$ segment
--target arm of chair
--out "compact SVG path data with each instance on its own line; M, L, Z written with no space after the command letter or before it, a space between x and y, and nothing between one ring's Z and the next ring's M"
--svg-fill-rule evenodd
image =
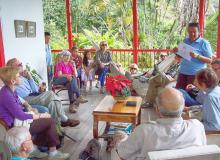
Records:
M204 160L213 159L212 155L213 156L219 156L220 158L220 148L216 145L206 145L202 146L195 146L182 149L168 150L158 151L148 152L148 156L149 160L170 160L175 159L175 160L179 159L184 160L190 160L193 158L191 157L199 159L198 158L198 156L200 160Z
M206 135L215 134L220 134L220 130L218 131L206 131Z
M206 131L207 141L207 143L208 145L215 144L219 146L220 146L220 131Z

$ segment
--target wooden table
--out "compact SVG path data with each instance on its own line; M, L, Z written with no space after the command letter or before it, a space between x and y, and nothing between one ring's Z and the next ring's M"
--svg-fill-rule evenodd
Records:
M107 122L107 124L111 122L123 122L132 123L134 129L138 123L139 124L140 124L141 118L141 106L142 98L133 96L127 97L127 98L125 102L119 103L115 103L115 101L112 96L108 95L106 96L105 96L93 112L93 116L94 120L93 125L93 134L94 138L98 138L98 123L99 121L103 121ZM126 106L126 101L132 101L136 101L137 102L136 106Z

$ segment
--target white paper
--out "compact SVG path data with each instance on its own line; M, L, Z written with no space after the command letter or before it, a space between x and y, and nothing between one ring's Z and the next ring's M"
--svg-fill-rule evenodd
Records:
M190 52L193 52L193 47L182 42L178 45L178 50L177 54L181 56L183 58L190 61L191 59Z

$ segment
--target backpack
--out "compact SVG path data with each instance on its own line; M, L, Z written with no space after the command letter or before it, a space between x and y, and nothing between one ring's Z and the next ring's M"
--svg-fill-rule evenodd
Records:
M89 141L86 147L79 155L79 159L82 160L99 160L99 154L101 147L101 145L99 141L95 139L93 139Z

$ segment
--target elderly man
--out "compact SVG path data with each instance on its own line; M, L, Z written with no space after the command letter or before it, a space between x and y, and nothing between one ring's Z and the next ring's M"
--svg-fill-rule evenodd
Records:
M101 93L103 94L104 92L104 83L106 74L109 72L109 66L111 61L112 63L112 58L111 54L107 49L108 46L106 41L102 41L101 43L100 41L100 50L97 51L95 56L96 64L98 68L98 72L97 70L99 77L98 81L99 80L101 85L100 92Z
M16 91L19 96L24 99L31 105L41 105L49 108L49 113L50 113L52 117L56 119L56 121L60 121L61 119L61 126L65 127L69 126L72 127L77 126L80 122L77 120L73 120L68 118L65 113L63 109L61 101L58 98L53 91L49 91L41 93L38 92L38 87L34 81L31 75L28 71L24 70L21 62L15 58L14 58L12 59L11 59L7 62L7 66L19 67L22 83L16 87Z
M177 90L173 88L166 88L162 90L157 99L157 108L161 118L160 118L155 122L151 122L142 124L136 128L132 134L128 137L126 137L120 142L116 145L117 150L116 150L118 154L121 159L132 160L139 158L146 159L148 151L162 150L171 149L184 148L192 146L198 146L206 144L206 137L204 127L201 122L195 119L187 120L183 120L181 116L184 105L184 100L181 93Z
M190 53L191 58L190 62L189 60L183 59L180 66L180 70L177 81L176 88L178 88L185 89L188 84L192 84L195 78L195 74L200 70L205 67L207 63L211 63L212 59L212 52L210 44L204 39L200 37L199 32L199 24L197 23L189 23L188 28L188 33L189 37L184 40L183 42L193 47L193 52Z
M9 146L10 150L12 153L12 159L10 160L31 160L29 159L28 158L30 153L33 149L33 144L30 132L29 132L28 128L24 127L16 127L9 129L6 135L5 141L8 146Z

